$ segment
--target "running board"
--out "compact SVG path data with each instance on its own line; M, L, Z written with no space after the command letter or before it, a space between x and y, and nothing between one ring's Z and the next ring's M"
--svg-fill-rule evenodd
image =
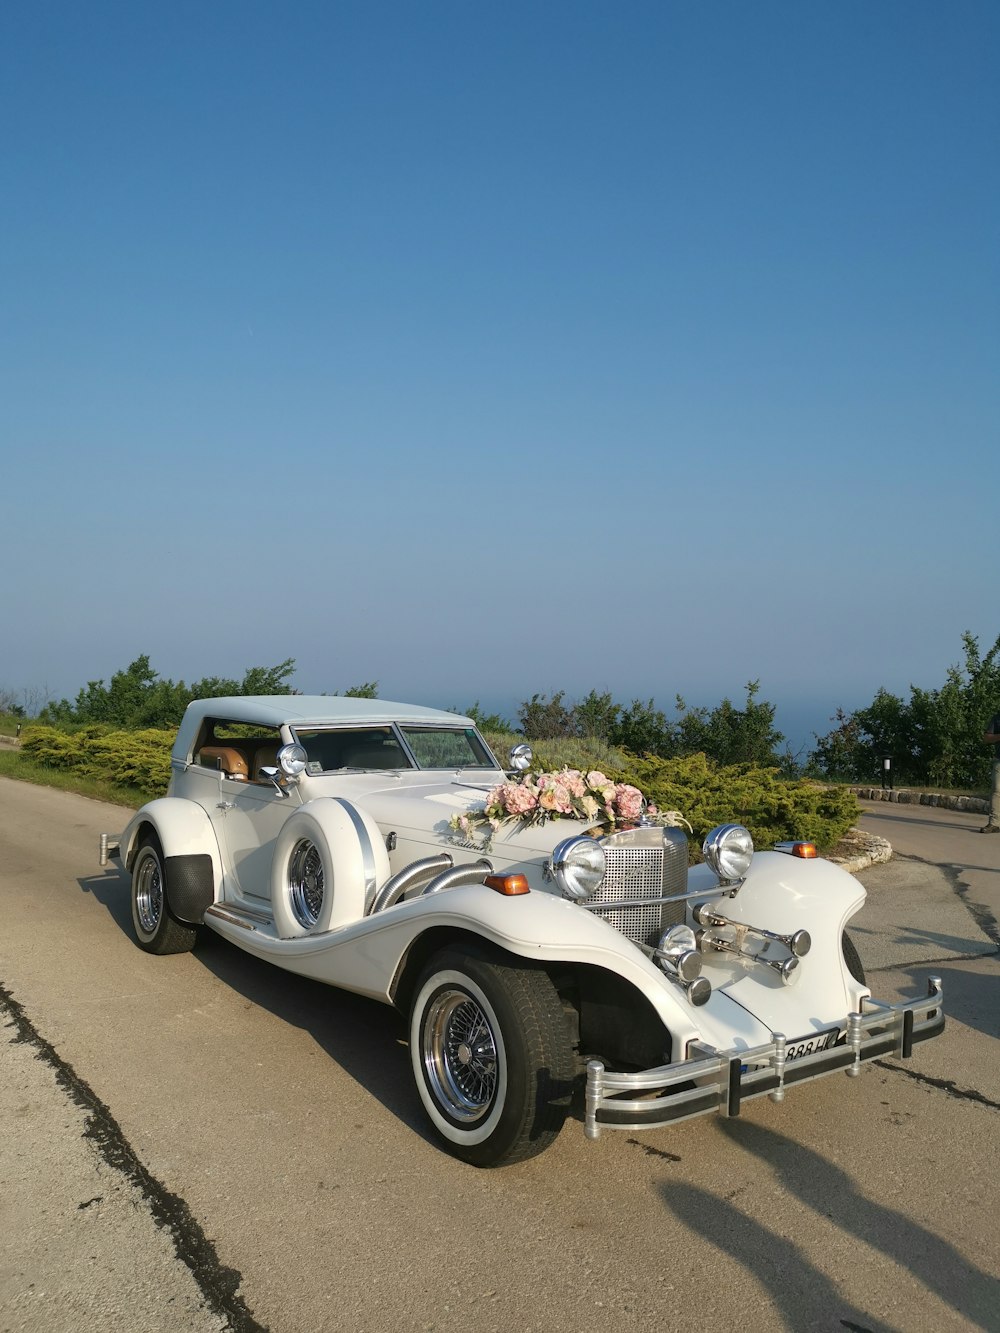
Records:
M273 927L273 919L269 914L252 909L240 907L230 904L212 904L206 909L205 916L215 917L230 924L252 931L256 931L258 926Z

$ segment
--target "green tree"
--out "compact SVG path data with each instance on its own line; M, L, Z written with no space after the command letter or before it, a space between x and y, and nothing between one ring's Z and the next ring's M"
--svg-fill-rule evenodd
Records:
M558 691L550 697L537 693L520 705L518 717L520 732L529 740L543 740L576 735L573 711L562 704L566 692Z
M665 758L673 757L677 752L675 733L664 713L656 707L652 698L645 702L635 699L628 707L621 710L617 722L607 738L611 744L628 750L634 754L650 754Z
M378 698L378 681L371 681L352 686L343 691L342 697L346 697L372 699Z
M1000 707L1000 636L984 655L976 638L968 631L962 636L963 661L950 667L941 688L928 690L911 684L909 702L880 688L869 706L848 714L839 709L834 719L837 727L821 738L809 757L812 770L826 777L859 782L875 782L881 771L881 757L890 754L896 780L914 785L982 789L988 786L992 756L982 739L991 715Z
M610 692L599 693L592 689L585 698L573 707L573 723L576 734L582 737L593 737L607 742L615 732L620 722L622 710L613 700Z
M678 752L682 754L704 753L721 765L748 764L767 767L777 764L776 750L784 740L784 736L774 728L775 706L765 701L758 701L759 679L747 683L745 707L737 708L727 697L711 711L704 708L688 708L681 696L677 697L677 708L681 715L678 725Z
M471 706L463 710L456 708L451 710L458 714L471 718L481 732L512 734L514 730L513 725L506 719L497 713L486 714L477 699Z
M182 681L163 679L152 667L148 655L141 655L124 670L114 673L108 686L103 680L88 682L87 688L80 690L73 705L66 699L47 705L40 714L40 721L61 724L100 724L127 729L176 727L186 707L193 699L237 695L293 693L287 679L294 671L294 659L288 659L274 667L254 667L247 670L242 681L209 676L189 687Z

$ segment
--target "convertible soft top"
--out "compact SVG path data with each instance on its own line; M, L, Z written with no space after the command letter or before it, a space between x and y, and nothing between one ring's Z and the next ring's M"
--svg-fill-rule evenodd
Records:
M473 726L472 720L462 715L442 710L378 699L319 695L271 695L267 696L231 696L197 700L188 705L173 750L174 758L185 760L204 719L208 717L222 717L229 721L265 726L347 724L372 725L396 721L418 725Z

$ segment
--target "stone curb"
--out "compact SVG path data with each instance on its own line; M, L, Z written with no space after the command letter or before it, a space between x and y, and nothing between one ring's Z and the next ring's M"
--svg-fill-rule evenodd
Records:
M827 859L852 875L877 864L887 863L892 857L893 849L888 840L856 828L849 832L831 852Z
M879 787L865 787L855 786L850 789L861 799L933 806L975 813L989 813L989 802L984 798L945 794L921 792L904 789L883 789Z

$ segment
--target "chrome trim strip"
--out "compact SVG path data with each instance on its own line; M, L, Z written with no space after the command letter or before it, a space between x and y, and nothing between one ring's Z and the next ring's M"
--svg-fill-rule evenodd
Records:
M363 870L365 882L365 915L369 914L376 891L376 866L373 846L366 827L356 807L349 801L339 796L333 799L343 807L350 817L358 837L363 859Z
M741 1101L764 1095L781 1102L788 1087L842 1070L857 1077L864 1062L886 1055L904 1059L910 1042L938 1036L944 1027L942 978L929 977L927 996L890 1005L876 1001L838 1023L848 1031L845 1042L787 1061L785 1035L774 1032L769 1043L745 1050L717 1051L692 1043L691 1058L637 1073L614 1073L597 1060L588 1063L585 1102L585 1134L595 1140L604 1128L636 1130L660 1127L715 1111L727 1116L739 1113ZM660 1094L629 1099L626 1094Z
M732 891L723 886L716 886L711 889L694 891L679 895L614 900L595 903L588 900L569 900L591 912L600 912L615 911L624 908L646 906L700 899L715 898Z
M271 924L271 919L263 914L242 910L234 907L212 904L205 911L205 916L214 916L231 924L250 931L255 931L258 924L262 925Z

